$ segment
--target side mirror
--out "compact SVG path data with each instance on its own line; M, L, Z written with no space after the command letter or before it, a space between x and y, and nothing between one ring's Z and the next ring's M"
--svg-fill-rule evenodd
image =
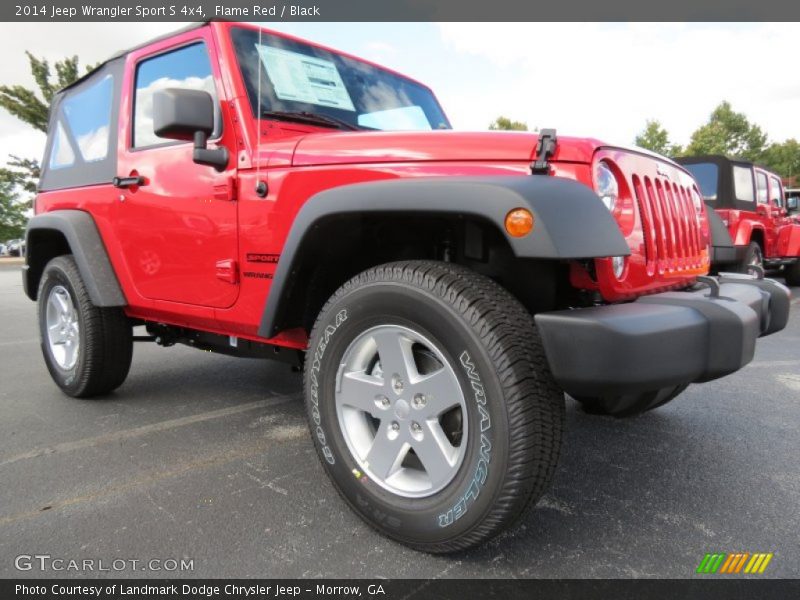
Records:
M798 210L798 196L793 196L788 198L787 197L786 207L788 212L793 212Z
M220 171L225 169L229 161L227 148L207 149L207 139L214 129L214 102L210 94L204 91L187 89L164 89L153 93L153 114L154 132L158 137L183 141L194 140L193 162L210 166Z

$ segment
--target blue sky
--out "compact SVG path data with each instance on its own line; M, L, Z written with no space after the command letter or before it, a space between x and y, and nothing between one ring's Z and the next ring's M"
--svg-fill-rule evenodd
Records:
M582 135L630 145L647 118L658 118L681 144L724 98L766 130L773 141L800 136L800 82L793 68L798 50L797 24L677 24L399 23L357 24L335 23L281 23L264 25L352 53L396 69L432 86L456 129L485 129L492 119L501 114L526 122L532 127L555 127L563 134ZM100 61L118 50L181 26L176 23L0 24L0 51L4 57L3 83L31 84L23 49L53 60L76 53L86 62ZM0 113L0 161L10 152L31 156L40 156L44 138L4 113Z

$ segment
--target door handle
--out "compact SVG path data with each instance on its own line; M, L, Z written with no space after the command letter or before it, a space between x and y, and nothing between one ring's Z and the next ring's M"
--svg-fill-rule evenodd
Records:
M142 176L131 176L129 177L114 177L112 180L112 185L117 188L121 189L136 186L140 186L145 184L145 178Z

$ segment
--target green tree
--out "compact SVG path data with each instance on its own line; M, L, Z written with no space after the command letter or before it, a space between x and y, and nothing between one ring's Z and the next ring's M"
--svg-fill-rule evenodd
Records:
M38 92L20 85L0 85L0 106L16 117L38 130L43 132L47 132L49 106L55 93L60 89L74 82L79 76L78 56L74 56L57 62L53 65L55 69L55 77L47 60L38 58L26 51L31 73L38 88Z
M56 92L77 80L80 76L79 61L77 56L66 58L51 65L46 59L36 57L26 51L31 73L38 89L32 89L19 85L0 85L0 106L35 129L43 132L47 132L49 107ZM40 172L38 160L18 157L11 155L8 162L16 179L15 185L19 185L25 192L35 192ZM91 65L86 68L87 72L93 70L96 65Z
M674 144L670 141L668 132L663 127L658 120L647 120L645 129L636 136L635 141L635 145L666 156L677 156L682 153L682 149L680 145Z
M758 162L762 157L767 147L767 136L758 125L751 124L744 114L735 112L729 102L723 101L714 109L707 123L701 126L692 134L690 143L686 150L687 155L721 154L731 157L736 157Z
M769 146L763 154L762 161L765 166L776 172L785 178L796 177L800 177L800 143L794 139L789 139L782 143L774 143Z
M528 131L527 123L519 121L513 121L507 117L503 116L498 116L489 126L489 130L498 130L521 131Z
M8 169L0 169L0 240L22 238L28 218L26 214L30 207L30 203L20 199L18 193L18 187L20 183L18 174Z

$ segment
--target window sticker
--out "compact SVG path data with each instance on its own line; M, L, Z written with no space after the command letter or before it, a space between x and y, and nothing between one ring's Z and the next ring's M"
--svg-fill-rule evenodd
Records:
M355 112L355 107L334 62L302 54L257 44L256 48L278 98L282 100L325 106Z
M406 106L362 114L358 118L358 125L383 130L408 131L414 131L431 130L431 127L426 116L421 107L415 105L413 106Z

